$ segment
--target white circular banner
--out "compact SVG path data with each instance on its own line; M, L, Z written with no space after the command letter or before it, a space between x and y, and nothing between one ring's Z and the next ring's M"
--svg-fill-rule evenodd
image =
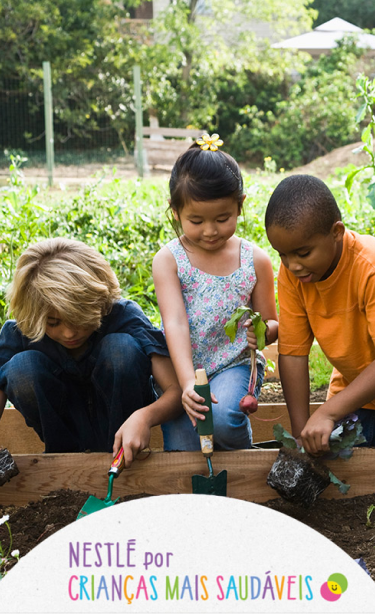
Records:
M117 505L92 514L69 525L44 541L23 558L0 582L0 613L95 613L118 612L154 613L259 612L329 612L375 612L375 584L356 562L330 541L305 525L283 514L259 505L229 498L200 495L171 495L139 499Z

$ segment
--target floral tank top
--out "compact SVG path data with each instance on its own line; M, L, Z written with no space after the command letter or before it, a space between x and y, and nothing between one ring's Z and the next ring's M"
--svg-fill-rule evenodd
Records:
M242 305L251 305L251 294L257 280L253 260L253 245L247 241L241 238L240 255L240 267L231 274L226 276L217 276L206 273L192 266L185 250L177 238L166 244L176 261L183 299L187 314L190 332L194 369L204 368L209 379L228 368L244 364L250 364L250 350L247 343L246 330L242 325L246 317L241 320L233 344L225 333L224 326L236 309ZM257 351L257 361L265 364L265 360L262 354Z

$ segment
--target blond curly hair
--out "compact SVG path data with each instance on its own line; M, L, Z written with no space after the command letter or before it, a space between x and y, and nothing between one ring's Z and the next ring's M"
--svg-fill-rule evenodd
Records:
M114 302L121 298L119 283L110 266L98 251L82 242L59 237L45 240L28 247L18 260L13 280L7 292L7 298L9 302L9 314L14 317L22 334L34 341L40 340L45 334L48 315L53 311L57 311L63 321L73 326L99 328L102 318L110 312Z

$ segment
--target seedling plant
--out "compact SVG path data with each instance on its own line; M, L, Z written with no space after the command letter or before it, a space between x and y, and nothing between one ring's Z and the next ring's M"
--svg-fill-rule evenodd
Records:
M267 482L273 488L285 499L301 503L307 506L315 501L316 497L331 483L335 485L342 494L346 494L350 488L349 484L344 483L324 465L324 461L339 458L347 460L353 455L353 447L367 442L362 433L362 426L356 414L350 414L337 422L331 434L329 441L330 450L318 459L311 457L290 433L280 424L274 426L274 436L282 445L280 452L282 459L278 457L270 471ZM282 466L289 462L293 469L289 466L284 473ZM287 455L286 451L293 451Z
M371 520L371 515L375 508L375 505L373 504L368 507L366 517L367 518L366 527L370 528L373 526Z
M13 540L10 526L8 522L9 518L9 515L4 515L0 520L0 526L3 525L7 528L9 537L9 543L8 547L3 546L1 539L0 542L0 580L6 575L9 564L14 562L15 559L18 562L20 555L19 550L12 550L12 546Z
M232 343L234 342L239 323L241 319L245 314L251 319L257 340L257 344L259 351L263 350L266 345L266 322L262 320L261 314L253 311L250 307L244 306L240 306L232 315L229 321L225 324L224 328ZM255 350L251 349L251 369L249 382L248 393L240 400L240 409L247 415L256 412L258 407L258 402L254 394L257 378L257 371L256 354Z

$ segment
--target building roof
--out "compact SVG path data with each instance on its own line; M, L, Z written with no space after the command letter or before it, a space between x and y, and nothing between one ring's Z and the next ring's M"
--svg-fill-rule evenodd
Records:
M358 46L375 50L375 36L364 33L362 29L340 18L337 17L317 27L310 32L273 44L272 48L281 48L296 49L308 52L312 55L319 55L323 53L327 53L337 46L337 41L346 35L352 33L357 35Z

